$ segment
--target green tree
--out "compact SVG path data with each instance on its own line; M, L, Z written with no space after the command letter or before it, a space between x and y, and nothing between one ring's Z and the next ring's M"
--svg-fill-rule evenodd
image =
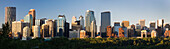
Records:
M7 38L9 33L10 33L9 23L8 22L4 24L2 24L2 32L1 36L5 38Z

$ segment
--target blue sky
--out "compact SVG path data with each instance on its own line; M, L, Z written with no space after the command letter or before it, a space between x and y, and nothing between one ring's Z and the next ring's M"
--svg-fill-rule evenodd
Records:
M119 22L123 22L121 21L126 20L130 21L130 24L134 24L138 23L138 20L141 19L145 19L146 21L146 25L149 26L149 21L156 21L158 19L165 19L165 23L169 23L170 21L170 0L0 0L0 27L2 26L1 24L4 23L5 15L5 7L9 6L13 6L16 7L17 15L16 13L17 20L18 22L21 18L22 20L27 13L28 13L29 9L35 9L36 11L36 18L38 19L43 18L52 19L56 19L58 15L63 14L66 16L67 22L71 22L71 20L72 16L76 16L78 18L81 14L84 18L85 16L86 9L87 10L93 10L95 14L95 16L97 23L98 28L99 30L101 16L101 12L106 11L111 11L111 25L113 25L113 23L118 21Z

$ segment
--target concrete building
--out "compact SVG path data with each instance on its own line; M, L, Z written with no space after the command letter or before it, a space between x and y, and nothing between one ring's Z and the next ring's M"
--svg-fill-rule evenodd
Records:
M164 37L170 37L170 31L167 27L166 30L164 34Z
M146 30L142 30L141 33L141 38L145 37L146 39L147 37L147 31Z
M72 30L78 30L76 31L81 30L83 29L82 25L80 25L80 20L77 20L75 16L73 16L72 19Z
M80 30L80 38L86 38L87 36L86 35L86 31L84 30Z
M33 37L35 38L40 37L40 26L36 25L34 27L34 36Z
M123 28L119 28L119 36L117 37L125 37L124 31Z
M64 37L70 38L69 37L69 33L70 25L67 21L65 24L65 30Z
M101 15L101 33L106 33L107 25L108 27L111 23L110 24L110 19L111 15L110 17L110 11L104 11L106 12L102 12Z
M139 19L139 26L140 24L142 29L145 25L145 19L141 19L140 21Z
M95 38L95 34L97 33L97 26L95 21L92 21L90 29L92 30L90 30L91 32L91 38Z
M163 36L164 32L163 28L164 20L165 19L160 19L158 20L157 21L157 30L158 36Z
M17 36L20 37L18 38L22 37L23 32L23 28L26 26L29 26L29 23L25 23L20 21L16 21L12 22L12 33L14 37L15 35L13 34L21 34Z
M11 31L12 29L12 22L15 21L16 21L16 7L5 7L5 23L9 22L8 23L10 28Z
M45 24L49 25L49 33L50 37L54 37L55 36L54 29L54 23L52 19L48 19Z
M69 38L79 38L79 34L80 36L79 31L73 30L74 31L69 31Z
M91 31L90 26L92 21L97 21L95 20L94 11L88 10L87 11L85 15L85 26L86 32L91 32L90 29Z
M33 27L35 25L36 15L35 9L30 9L28 13L28 14L32 15L33 23Z
M141 38L141 25L137 24L136 23L135 29L137 38L139 35Z
M122 21L122 27L128 27L129 25L129 21Z
M33 25L33 20L32 15L29 14L24 17L24 22L29 23L30 33L33 31L31 30Z
M84 26L84 19L82 15L79 17L80 22L80 26L81 24L83 31L85 29Z
M116 34L119 38L119 28L121 28L120 23L121 22L114 22L114 32L118 34Z
M28 40L30 37L30 33L31 35L30 30L31 29L27 26L23 28L23 33L22 40Z
M151 35L152 38L157 37L157 32L154 30L152 30Z
M150 28L149 29L150 31L155 30L156 22L154 21L149 22L150 24Z
M65 31L64 27L65 28L66 19L64 15L59 15L57 21L57 36L63 36L63 35Z
M48 37L50 37L49 32L49 25L47 24L43 24L42 27L43 37L42 35L43 38Z
M107 37L110 38L112 37L112 28L109 24L109 26L107 26L107 32L106 30L107 34Z
M136 36L135 29L135 25L130 25L132 26L128 26L127 29L127 33L128 37L135 37Z

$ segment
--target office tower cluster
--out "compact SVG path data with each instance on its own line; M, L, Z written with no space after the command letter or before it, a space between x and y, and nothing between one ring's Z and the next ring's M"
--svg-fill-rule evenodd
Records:
M149 21L149 25L148 28L145 24L146 19L140 19L138 23L130 25L130 22L126 20L127 21L123 20L122 22L114 22L114 24L112 27L111 22L111 13L112 12L108 11L101 12L101 25L99 28L99 32L97 32L96 18L95 17L94 11L90 10L86 10L84 18L81 14L79 17L73 16L72 19L71 23L67 22L66 16L64 15L59 15L54 19L49 19L45 18L37 19L36 12L36 10L34 9L30 9L27 15L24 16L20 21L16 21L16 7L5 7L5 23L8 24L11 31L11 37L15 39L30 40L28 39L42 38L47 39L63 37L70 38L110 38L127 37L145 38L150 37L169 37L170 35L170 24L164 22L164 19L160 19L156 21Z

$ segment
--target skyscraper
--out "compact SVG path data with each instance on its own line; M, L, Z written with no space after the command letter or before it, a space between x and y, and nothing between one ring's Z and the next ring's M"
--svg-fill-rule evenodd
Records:
M119 37L119 28L121 28L120 23L121 22L114 22L114 30L115 34Z
M139 26L140 24L142 29L145 25L145 19L141 19L140 21L139 19Z
M59 15L57 21L57 35L59 36L63 36L63 35L65 31L64 26L65 28L66 19L64 15Z
M80 24L82 27L82 29L86 29L84 27L84 19L82 15L79 17L80 23Z
M91 38L94 38L96 33L97 33L97 26L94 20L93 22L92 20L90 28L91 34Z
M30 34L32 31L32 29L31 31L33 24L33 22L32 15L29 14L24 17L24 22L29 23Z
M5 7L5 23L9 22L8 23L11 31L13 30L11 30L12 28L12 22L15 21L16 21L16 7Z
M90 30L90 27L92 21L96 21L94 15L94 11L88 10L87 9L85 16L85 30L88 32L90 32L91 28Z
M30 9L28 14L31 14L33 19L33 25L35 25L35 21L36 17L35 9Z
M157 20L157 30L158 36L162 36L164 33L163 29L164 19L161 19Z
M129 21L122 21L122 27L128 27L129 25Z
M49 32L49 25L47 24L43 24L42 27L43 32L42 30L43 34L42 32L43 35L42 36L43 38L48 37L50 37Z
M45 24L49 25L49 33L50 37L54 37L55 33L54 32L54 24L52 19L48 19L50 20L47 20Z
M110 23L110 11L105 11L107 12L102 12L101 15L101 33L106 33L106 29L108 25L109 27Z

